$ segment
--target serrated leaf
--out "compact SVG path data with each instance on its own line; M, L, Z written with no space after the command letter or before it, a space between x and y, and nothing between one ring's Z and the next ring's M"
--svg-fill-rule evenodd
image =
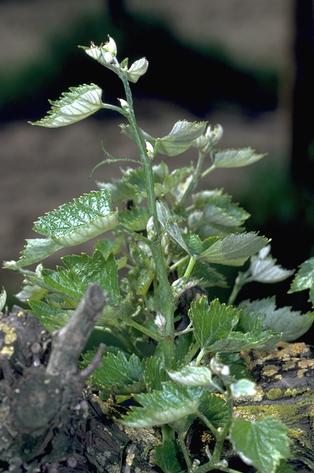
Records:
M144 376L144 380L146 387L148 391L156 390L160 390L162 387L162 383L168 380L169 378L166 371L165 367L165 363L163 357L155 354L154 356L148 357L145 361Z
M216 358L218 362L224 365L227 365L230 371L230 375L237 380L244 378L248 379L252 379L252 375L251 375L245 362L239 353L233 352L221 353L216 354Z
M254 163L265 157L265 154L257 154L252 148L248 147L249 148L237 149L230 149L222 151L215 153L214 158L214 164L216 168L230 168L246 166Z
M241 320L240 322L241 328L245 331L251 327L258 324L263 330L271 330L281 334L281 339L285 341L293 341L299 338L310 329L314 321L314 312L309 312L303 315L298 311L294 311L289 307L285 307L276 309L276 302L275 297L252 301L243 301L239 306L242 310Z
M301 264L299 268L291 285L289 292L290 293L301 291L307 289L312 289L314 285L314 256Z
M45 283L56 290L73 298L79 300L85 292L89 284L96 283L106 292L109 304L116 304L120 299L120 293L117 268L115 260L112 255L105 259L101 253L96 250L92 257L86 254L66 256L62 258L63 262L63 266L58 266L56 271L47 269L43 271L43 278Z
M111 198L110 193L105 189L100 191L92 191L77 198L70 202L63 205L39 218L34 225L34 231L52 239L58 244L64 247L77 245L83 243L116 227L118 222L117 214L111 210Z
M155 455L156 463L161 469L165 473L182 473L182 469L178 461L177 456L177 447L175 441L168 439L170 440L165 440L162 444L157 446L155 450Z
M19 300L23 302L27 302L31 299L32 300L40 300L46 295L47 291L46 289L38 285L25 284L21 290L16 295L16 296Z
M132 388L136 392L139 388L139 384L142 385L143 379L143 368L140 360L134 353L128 358L123 351L119 351L116 353L108 353L103 356L101 364L93 373L91 376L91 383L100 389L121 394L131 392Z
M119 223L128 230L133 232L139 231L146 230L147 223L149 218L149 213L147 209L141 208L132 208L134 209L119 212Z
M179 226L176 222L176 218L174 214L172 214L166 204L158 200L156 204L157 209L157 213L158 219L160 223L163 228L176 243L188 253L190 254L190 250L183 237L183 234Z
M50 238L39 238L35 239L26 239L26 244L21 253L20 258L15 264L15 269L16 269L36 263L40 262L49 256L60 250L63 246ZM13 262L6 262L3 266L12 269L9 265L8 267L6 263L10 264Z
M202 135L206 128L207 122L191 122L184 120L175 123L169 134L161 138L154 138L147 133L142 131L144 138L154 146L158 153L167 156L176 156L186 151L192 146L195 139Z
M140 59L135 61L130 67L127 72L127 76L129 81L133 83L136 83L141 76L145 74L148 68L149 64L146 58L142 58Z
M287 427L279 421L271 417L255 421L250 421L234 417L230 432L231 441L235 450L244 462L255 467L261 473L276 473L276 470L281 460L286 459L289 455L289 440Z
M229 411L228 406L225 400L215 394L210 393L206 393L206 395L202 399L199 405L198 409L202 414L206 416L209 421L217 428L224 428L229 421L229 417L230 415Z
M70 311L65 311L61 308L47 303L43 301L35 300L30 300L29 304L32 314L36 316L47 330L52 331L57 330L65 326L69 319L71 315Z
M251 257L250 266L250 281L254 281L264 283L276 283L284 280L293 274L294 271L287 270L276 264L276 259L273 259L269 253L270 249L269 245L262 249L257 256Z
M197 366L189 365L184 367L178 371L168 371L168 375L173 381L180 384L184 386L197 387L199 386L206 387L209 389L215 390L217 386L213 383L211 370L204 366L199 367Z
M223 194L222 190L214 190L212 191L204 191L194 195L193 198L195 209L201 210L200 228L203 225L211 225L232 228L241 227L248 218L251 215L243 209L237 204L232 201L231 197L227 194Z
M123 418L123 424L130 427L137 427L141 428L157 426L171 423L196 412L203 390L198 388L183 388L178 386L171 382L167 382L162 384L162 390L146 394L135 395L135 399L144 407L136 407L131 410L128 415Z
M221 352L225 353L230 352L235 352L246 351L252 349L260 349L264 348L270 344L274 345L276 343L281 339L281 336L270 331L266 331L254 333L244 333L237 331L235 331L230 333L228 337L217 341L211 345L207 347L208 351L213 352Z
M56 128L73 124L93 114L103 107L102 100L102 90L95 84L86 84L76 87L71 87L68 92L63 93L60 99L55 101L50 101L52 108L45 117L38 121L30 123L33 125L51 128Z
M236 308L222 304L216 299L208 306L207 296L203 296L198 299L193 301L189 310L189 318L193 321L194 333L196 339L200 347L207 347L220 340L228 337L233 329L237 325L239 318L239 312Z
M201 253L200 257L209 263L213 263L234 266L240 266L244 264L247 259L255 254L267 244L268 240L264 237L260 236L253 232L248 232L250 233L231 234L222 239L221 239L214 243L207 249Z
M227 287L227 282L224 275L220 273L215 269L208 264L197 261L195 265L191 274L191 277L195 278L200 280L203 287L220 287L224 288Z

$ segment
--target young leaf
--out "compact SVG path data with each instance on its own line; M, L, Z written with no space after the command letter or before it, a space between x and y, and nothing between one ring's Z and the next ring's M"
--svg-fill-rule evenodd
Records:
M203 390L198 388L181 388L170 382L163 383L161 391L153 391L152 393L135 395L135 399L144 407L134 407L123 419L123 424L129 427L137 427L141 428L157 426L171 423L196 412Z
M135 83L137 82L140 77L146 73L149 64L146 58L142 58L140 59L135 61L130 67L127 72L127 76L129 81Z
M148 222L149 216L148 210L143 208L132 208L134 209L119 212L119 223L128 230L134 232L145 230Z
M168 371L169 377L175 382L180 384L184 386L196 387L201 386L209 388L215 391L216 387L212 380L212 374L210 369L204 366L200 367L190 365L186 366L178 371Z
M238 322L240 313L236 308L222 304L216 299L208 306L207 296L203 296L198 299L193 301L189 310L189 316L193 323L195 337L200 347L207 347L222 339L228 338L231 332Z
M34 231L50 238L57 244L61 245L61 247L74 246L83 243L116 227L118 222L117 214L111 210L111 198L110 193L105 189L100 191L92 191L73 200L72 202L63 204L59 208L47 213L36 221L34 225Z
M102 90L97 85L93 84L88 85L84 84L77 87L71 87L68 92L63 93L60 99L56 101L50 101L52 107L46 116L40 120L35 122L30 123L34 125L51 128L56 128L72 124L82 120L96 112L103 107L101 96L102 96Z
M276 473L276 470L281 460L289 457L289 444L288 429L279 421L271 417L255 421L250 421L239 418L234 418L230 431L231 441L235 450L246 464L254 466L261 473Z
M47 330L51 331L57 330L63 327L68 321L71 314L69 311L63 311L60 307L52 305L51 303L47 303L43 301L35 300L30 300L29 305L32 312L40 321Z
M260 349L265 348L265 346L273 345L281 339L281 335L270 331L257 332L251 333L252 332L244 333L238 331L230 332L229 337L218 340L211 345L207 347L208 351L215 353L216 352L224 352L222 353L235 352L246 351L252 349Z
M291 285L289 292L290 293L301 291L307 289L313 290L314 284L314 257L309 259L302 264L298 270L296 275Z
M146 387L148 391L156 390L160 390L162 387L162 383L168 380L169 378L166 371L165 367L165 363L163 357L156 354L155 355L145 359L144 380Z
M214 243L207 249L201 253L200 258L210 263L223 264L233 266L240 266L244 264L247 259L256 253L267 244L268 240L264 237L260 236L253 232L247 233L231 234L222 239L221 239Z
M276 259L273 259L269 253L270 249L270 245L268 245L260 251L257 256L252 256L250 263L250 281L254 281L264 283L276 283L284 280L293 274L294 271L287 270L276 264Z
M250 380L246 379L240 379L230 385L230 388L232 396L235 399L248 396L254 396L256 393L256 384Z
M232 149L222 151L215 153L214 158L214 164L216 168L230 168L246 166L254 163L266 156L263 154L257 154L254 149L247 147L249 148L238 149L240 150Z
M26 244L24 248L21 253L20 257L18 261L8 261L4 263L4 268L11 269L15 270L32 264L40 262L44 259L58 251L64 247L62 245L50 238L38 238L36 239L26 239Z
M177 448L175 442L171 439L167 439L160 445L156 446L155 452L156 464L161 468L164 473L182 473L183 471L178 461L177 454Z
M160 154L167 156L176 156L186 151L192 146L195 139L202 135L206 128L207 122L191 122L184 120L175 123L169 134L161 138L154 138L144 132L145 139L151 143Z
M91 377L91 382L100 389L121 394L132 392L132 389L138 392L138 384L143 382L143 368L140 359L133 353L128 359L126 356L121 350L116 353L108 353L103 356L100 367L95 370ZM85 361L89 361L88 360L85 355Z
M199 215L197 219L190 218L191 222L197 223L202 236L207 236L210 234L207 229L207 235L206 232L206 227L226 227L224 232L228 232L240 226L251 216L237 204L232 202L231 197L227 194L223 194L222 190L216 190L210 191L203 191L194 195L193 197L193 201L196 211L193 215Z
M200 280L203 287L220 287L224 288L228 286L224 275L219 272L208 264L197 261L195 265L191 274L191 277Z
M175 216L171 213L166 204L158 200L156 204L157 208L157 212L158 218L163 228L176 243L188 253L191 254L190 250L185 241L181 230L175 220Z
M216 396L218 395L207 392L203 397L199 405L198 411L205 415L210 422L217 428L224 428L229 421L229 417L230 415L228 407L226 401L220 397Z
M0 312L4 309L6 302L7 298L7 294L4 288L2 288L0 295Z
M98 62L102 65L108 67L116 56L117 54L117 47L115 41L109 35L107 43L102 43L97 47L92 41L89 47L82 47L86 54Z
M294 341L300 337L309 330L314 320L314 312L310 312L302 315L299 311L292 311L290 307L284 307L276 310L276 304L275 297L274 297L253 301L243 301L239 306L242 310L240 325L242 330L246 331L257 323L264 330L271 330L274 332L281 333L281 339L287 341Z

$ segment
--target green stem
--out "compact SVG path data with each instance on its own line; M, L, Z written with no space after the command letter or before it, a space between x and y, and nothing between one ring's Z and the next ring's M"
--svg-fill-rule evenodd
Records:
M159 342L162 340L162 337L157 334L139 323L134 320L130 319L125 320L125 322L127 325L132 327L137 330L156 341Z
M218 431L213 425L207 418L207 417L200 412L198 410L197 415L199 418L211 432L215 437L216 439L219 437L219 433Z
M232 402L230 395L230 391L228 391L229 396L228 397L227 401L228 413L228 421L220 433L219 429L218 431L218 435L216 438L216 442L212 458L213 463L214 462L220 462L223 446L223 445L229 432L232 418L233 411L233 407Z
M200 178L205 157L205 154L201 151L199 151L197 163L194 173L190 182L187 188L181 198L179 203L181 207L182 206L185 205L184 204L190 196L191 194L197 186Z
M174 302L173 295L168 278L168 268L163 254L163 250L161 244L162 233L157 213L152 167L151 161L147 155L147 153L144 139L141 133L136 120L131 89L125 73L121 73L120 76L124 86L126 97L129 107L128 120L133 132L134 137L140 153L141 160L145 174L148 210L153 219L154 228L156 236L154 240L151 240L151 249L156 268L157 279L160 287L160 309L166 320L165 329L165 334L173 340L174 336Z
M189 278L194 268L196 262L196 258L193 256L191 256L188 265L186 269L183 277L185 278Z
M204 178L205 177L210 173L216 169L215 165L213 164L208 168L201 174L201 178Z
M187 255L185 256L180 259L175 263L169 267L170 271L172 271L182 264L186 261L188 260L189 256Z
M186 465L187 465L188 471L190 473L193 471L192 464L187 447L186 446L184 439L184 434L180 433L178 435L178 440L181 450L183 454Z
M244 285L247 281L247 278L246 273L242 273L240 272L236 278L233 288L228 300L228 304L230 305L234 304L235 301L240 291Z
M235 470L231 468L222 466L223 465L217 465L213 464L210 460L210 462L200 466L193 470L193 473L206 473L213 470L217 470L228 473L242 473L238 470Z
M195 362L195 366L199 366L203 358L206 353L206 349L204 348L202 348L199 353L197 357Z

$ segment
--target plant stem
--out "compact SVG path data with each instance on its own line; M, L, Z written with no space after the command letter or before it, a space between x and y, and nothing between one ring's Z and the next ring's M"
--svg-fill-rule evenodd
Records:
M183 454L186 465L187 465L188 471L190 473L193 471L192 464L187 447L186 446L184 439L184 434L180 433L178 435L178 440L181 450Z
M162 337L152 331L134 320L130 319L124 321L128 326L130 326L144 334L149 337L158 342L162 340Z
M241 273L240 271L237 277L236 277L234 285L231 293L228 300L228 304L231 305L234 303L238 295L238 294L244 285L247 281L247 278L246 273Z
M170 271L172 271L185 262L190 257L187 255L185 256L180 259L175 263L169 267Z
M195 366L199 366L203 358L206 353L206 352L205 348L202 348L199 353L197 357L195 362Z
M223 450L223 445L227 436L229 432L232 418L233 411L233 407L232 402L230 395L230 389L228 389L227 408L228 406L228 421L220 433L219 429L217 432L218 434L216 438L216 442L212 458L213 463L214 462L219 462L221 458L222 448Z
M155 239L150 241L151 245L151 249L156 268L157 279L160 289L160 309L166 320L165 329L166 336L173 340L174 336L174 299L170 284L168 280L168 268L163 253L161 242L162 233L157 214L156 201L154 187L153 175L151 162L147 154L145 142L138 126L135 115L132 95L129 83L125 73L121 73L120 77L123 83L127 101L129 106L128 120L133 132L135 140L139 150L141 160L145 174L148 210L153 219L154 228L156 236Z
M190 182L187 188L181 198L179 203L181 207L182 206L185 205L184 204L190 196L196 187L201 176L202 169L204 161L205 155L202 151L199 151L197 163L194 173Z
M217 439L218 436L219 438L219 433L218 431L213 425L207 418L207 417L200 412L198 410L197 415L199 418L211 432L215 437Z
M208 168L201 174L201 178L204 178L205 177L210 173L216 169L215 165L213 164Z
M242 473L238 470L235 470L228 467L223 466L218 464L213 464L210 460L210 462L200 466L193 470L193 473L206 473L213 470L217 470L222 471L228 473Z
M196 262L196 258L193 256L191 256L188 265L186 269L183 277L185 278L189 278L194 268Z

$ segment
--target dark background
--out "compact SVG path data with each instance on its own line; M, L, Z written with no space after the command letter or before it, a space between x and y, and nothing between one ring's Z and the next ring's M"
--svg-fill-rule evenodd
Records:
M0 29L1 51L0 87L1 227L1 260L16 259L25 239L32 236L31 225L37 216L65 201L95 187L94 180L87 178L91 170L103 157L100 142L116 155L131 154L133 150L129 142L121 137L117 128L119 120L115 115L104 113L71 127L53 130L31 127L26 121L41 118L47 109L47 98L55 99L70 86L94 82L103 87L105 101L113 101L122 96L121 86L114 76L81 52L76 45L103 42L109 33L117 41L120 59L127 56L133 59L146 55L150 62L149 70L134 88L139 120L151 134L165 134L178 119L206 119L212 124L221 123L225 131L222 147L252 146L259 152L268 152L268 158L250 168L220 172L210 176L206 185L210 187L226 187L251 213L250 227L272 237L273 254L285 267L294 268L314 253L314 234L313 163L314 154L313 109L313 1L271 0L199 0L192 2L188 0L89 0L1 0L0 5ZM276 286L278 302L306 310L306 293L286 297L288 282ZM262 297L273 292L274 287L252 285L243 291L243 297ZM19 281L14 273L1 271L1 282L12 292L16 291ZM120 173L117 167L99 169L96 177L100 180L107 180ZM188 163L194 156L188 153L183 157L169 159L169 165L175 166L177 159Z

